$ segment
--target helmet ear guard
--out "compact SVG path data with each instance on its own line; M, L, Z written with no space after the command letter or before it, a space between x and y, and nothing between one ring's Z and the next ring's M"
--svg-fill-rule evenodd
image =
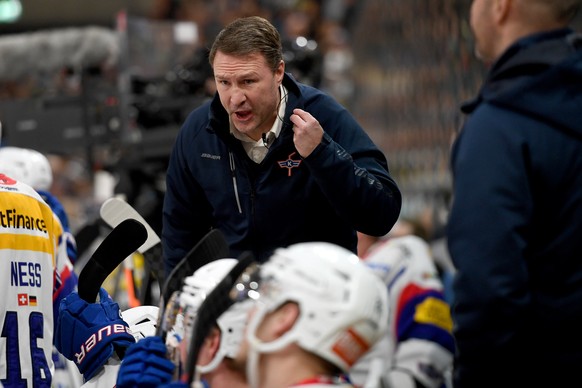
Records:
M239 285L240 279L245 277L246 270L255 263L255 258L249 251L245 251L237 258L236 263L231 269L206 297L198 309L196 314L196 318L192 329L191 340L186 343L188 350L186 355L187 359L185 363L186 372L182 374L181 381L189 383L200 383L201 375L200 367L196 363L205 339L212 329L213 325L222 320L225 313L241 300L235 297L237 293L230 292ZM242 338L244 329L244 323L240 329L240 334L236 336L238 344ZM249 310L244 309L244 316L242 321L246 324L246 315ZM238 345L236 351L238 354Z
M192 342L194 333L194 326L197 322L199 310L206 298L229 274L240 261L233 258L224 258L209 263L198 269L193 275L186 278L179 297L181 306L184 312L184 343L187 347ZM249 304L244 302L233 305L216 319L216 324L220 332L220 345L213 359L207 365L197 365L198 373L208 373L215 369L225 357L234 358L238 352L244 333L249 308Z
M377 342L388 329L388 310L389 306L387 290L383 282L353 253L336 245L320 242L294 244L287 248L278 249L267 262L261 265L257 309L248 325L247 338L253 352L266 353L281 349L290 343L295 342L302 348L320 357L345 372L372 346ZM260 341L256 335L256 330L265 315L290 301L299 305L300 313L293 327L281 337L274 341L267 343Z

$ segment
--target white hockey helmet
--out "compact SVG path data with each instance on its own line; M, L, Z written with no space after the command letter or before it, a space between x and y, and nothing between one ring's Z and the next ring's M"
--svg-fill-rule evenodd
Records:
M10 177L27 184L37 190L41 190L48 191L51 186L53 178L52 169L50 163L44 154L32 149L13 147L0 147L0 172Z
M238 261L233 258L223 258L211 262L197 269L193 275L186 278L180 295L180 303L185 315L184 319L185 327L184 343L188 344L191 340L189 336L193 329L186 324L196 319L196 313L204 300L233 268ZM219 317L217 323L221 333L221 338L219 348L213 360L206 365L196 365L199 373L207 373L215 369L225 357L234 358L237 354L244 335L244 331L249 310L251 304L237 303Z
M413 235L407 235L403 236L395 237L390 238L373 248L362 261L375 272L377 276L381 278L386 285L394 285L397 278L402 279L402 271L406 271L406 278L413 276L417 277L414 280L428 287L436 289L442 289L442 283L439 277L436 265L433 258L430 247L426 241L420 237Z
M135 307L125 310L121 313L124 321L128 323L130 330L137 342L138 341L146 337L156 335L156 330L159 308L156 306L151 306L146 305Z
M356 255L342 247L326 242L297 243L287 248L278 248L267 261L260 266L258 279L253 279L250 283L258 283L258 287L253 292L257 308L248 322L247 337L249 344L249 361L247 365L247 373L251 379L258 374L256 370L257 353L275 352L292 343L296 343L302 348L326 360L344 372L348 371L353 364L388 331L388 296L386 287L376 275L360 261ZM266 314L274 311L286 302L298 303L300 314L292 329L273 342L263 342L256 335L256 331Z

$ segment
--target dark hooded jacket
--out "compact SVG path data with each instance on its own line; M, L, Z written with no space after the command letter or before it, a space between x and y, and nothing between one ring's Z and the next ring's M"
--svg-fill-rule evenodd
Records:
M455 324L454 333L458 348L455 370L455 387L562 386L560 382L579 376L578 368L582 363L582 52L579 37L567 28L530 36L515 43L494 63L477 98L464 106L463 111L469 115L452 149L452 168L454 179L454 197L447 230L449 249L457 271L454 286L453 316Z
M286 74L283 83L289 94L281 133L270 145L265 159L258 165L249 158L240 141L233 137L229 130L229 119L217 96L190 114L176 139L167 173L167 190L164 201L162 238L166 273L212 228L217 228L225 235L232 256L236 257L244 251L250 251L260 260L265 260L275 248L306 241L325 241L335 243L356 252L356 230L373 235L385 235L398 219L401 207L401 194L389 172L386 158L347 110L329 96L316 89L295 81L290 75ZM292 125L289 118L295 108L305 109L318 120L325 132L323 140L307 158L300 157L294 146Z

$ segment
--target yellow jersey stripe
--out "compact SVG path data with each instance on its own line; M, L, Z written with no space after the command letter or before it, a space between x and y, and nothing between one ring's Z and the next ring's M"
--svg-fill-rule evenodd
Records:
M18 246L18 250L31 250L44 252L53 255L54 251L52 242L46 237L34 236L23 234L8 234L0 233L0 249L14 249Z

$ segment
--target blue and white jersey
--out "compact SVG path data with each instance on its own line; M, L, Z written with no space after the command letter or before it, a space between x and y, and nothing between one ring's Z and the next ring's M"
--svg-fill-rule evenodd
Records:
M0 301L0 317L2 341L0 339L0 383L6 387L50 387L54 370L54 363L52 358L54 323L54 314L61 299L76 288L77 278L73 271L73 267L66 252L66 244L62 244L63 227L57 217L34 189L29 186L14 180L0 173L0 271L2 294Z
M416 387L415 380L430 388L440 388L448 379L453 367L454 341L452 334L452 322L449 304L445 301L442 282L439 276L428 245L423 239L413 235L407 235L382 241L371 247L363 260L384 282L388 288L390 312L389 317L389 333L371 349L352 369L349 375L356 385L367 388L380 386L380 379L392 386L401 388Z

